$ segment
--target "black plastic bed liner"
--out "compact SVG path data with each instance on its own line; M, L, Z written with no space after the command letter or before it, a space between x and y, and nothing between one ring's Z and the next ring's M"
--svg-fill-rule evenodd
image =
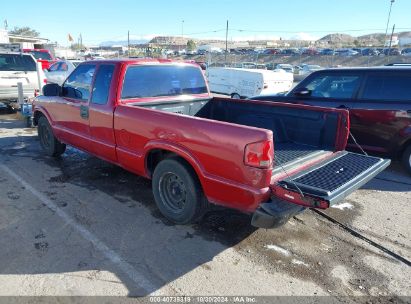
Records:
M274 152L275 164L284 165L293 161L299 159L303 158L315 152L319 151L319 148L317 147L301 144L292 143L275 143Z
M282 187L316 197L328 202L331 205L339 202L352 192L359 188L370 180L383 170L390 164L390 160L343 151L335 153L334 157L279 182Z

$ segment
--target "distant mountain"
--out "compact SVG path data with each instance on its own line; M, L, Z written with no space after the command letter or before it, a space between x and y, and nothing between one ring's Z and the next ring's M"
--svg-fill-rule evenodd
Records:
M108 46L119 45L126 46L128 45L128 41L126 40L120 40L116 41L105 41L100 43L100 46ZM130 39L130 43L131 45L136 44L144 44L148 42L150 40L144 39Z
M352 43L355 39L356 38L352 36L347 34L334 33L325 36L319 39L319 41L329 41L333 43L342 43L340 44Z

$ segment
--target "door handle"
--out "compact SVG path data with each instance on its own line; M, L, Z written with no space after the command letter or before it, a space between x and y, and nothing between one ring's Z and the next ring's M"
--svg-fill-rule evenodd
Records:
M89 117L89 110L88 106L81 105L80 108L80 114L81 118L86 119L90 118Z

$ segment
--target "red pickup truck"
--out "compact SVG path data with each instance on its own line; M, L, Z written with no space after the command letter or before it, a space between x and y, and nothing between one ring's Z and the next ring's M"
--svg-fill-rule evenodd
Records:
M55 59L49 50L45 49L23 49L23 52L27 53L31 53L35 58L36 60L42 64L42 69L44 70L48 70L51 64L52 64L56 61Z
M349 133L349 116L346 110L260 101L212 98L200 67L193 64L151 59L129 60L86 61L77 67L62 85L49 84L44 87L43 94L36 99L34 110L34 124L38 126L40 144L48 156L58 156L65 152L66 143L151 180L155 202L163 215L175 223L184 224L196 221L206 212L210 203L237 209L253 214L252 224L258 227L271 228L284 224L289 218L308 207L325 209L339 202L388 166L390 161L344 151Z

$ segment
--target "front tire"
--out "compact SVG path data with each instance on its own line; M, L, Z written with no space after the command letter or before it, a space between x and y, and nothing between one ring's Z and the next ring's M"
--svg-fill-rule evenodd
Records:
M402 162L404 167L410 175L411 173L411 145L409 145L405 150L403 153L402 158Z
M235 93L231 95L231 98L234 99L241 99L241 96L239 94Z
M199 220L207 208L208 204L197 176L192 168L182 160L174 158L170 158L162 161L158 164L153 173L152 188L156 204L162 214L171 221L177 224L186 224L193 223Z
M66 148L66 145L60 142L54 135L51 127L46 117L41 116L38 121L38 136L41 146L43 150L48 156L57 157L64 153Z

